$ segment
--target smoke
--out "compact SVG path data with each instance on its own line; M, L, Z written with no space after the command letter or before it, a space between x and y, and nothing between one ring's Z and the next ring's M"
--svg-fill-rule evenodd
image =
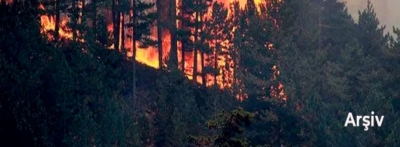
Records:
M371 0L372 3L375 11L380 22L380 25L385 25L386 27L386 32L392 32L392 28L395 27L400 28L400 0ZM348 12L353 16L354 20L358 22L358 11L360 11L364 10L367 6L367 0L340 0L338 1L345 2L348 9ZM240 4L241 6L245 5L247 0L238 0ZM237 1L237 0L218 0L224 2L231 1L229 2ZM264 0L255 0L256 4Z
M371 0L372 3L377 16L379 20L381 25L386 25L386 31L388 32L392 32L393 25L395 27L396 27L400 28L400 0ZM367 7L367 0L341 0L339 1L345 2L348 9L348 11L353 17L357 22L358 20L358 11L361 11Z
M400 0L371 0L373 6L381 25L385 25L386 27L386 32L392 32L392 28L395 27L400 28ZM348 9L348 12L353 16L354 20L358 22L358 11L360 11L364 10L367 6L367 0L340 0L338 1L345 2ZM239 1L241 6L245 5L247 0L237 0ZM264 0L255 0L256 4ZM228 1L232 2L236 0L219 0L222 1Z

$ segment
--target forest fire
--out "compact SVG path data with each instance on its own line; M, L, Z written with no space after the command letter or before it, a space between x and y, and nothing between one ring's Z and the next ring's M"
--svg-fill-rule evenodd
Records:
M217 85L220 89L233 88L234 83L238 84L240 80L234 78L233 58L229 55L204 55L204 60L202 57L202 53L197 51L197 74L196 81L201 85L204 81L207 87ZM151 67L158 69L160 64L158 48L156 46L152 46L145 48L140 47L140 43L136 42L136 60L139 62ZM124 35L120 35L120 42L119 49L126 49L128 58L132 56L132 49L133 45L132 38L126 36L132 36L133 31L132 28L124 27L130 18L127 14L125 17L121 16L121 22L119 33ZM193 79L194 59L194 51L184 51L184 61L182 61L182 46L178 43L177 55L179 64L182 71L181 63L184 62L184 73L188 79ZM42 28L41 29L42 33L46 34L50 41L55 39L53 33L47 33L54 31L56 26L55 23L55 17L51 15L43 15L40 16ZM72 40L74 35L72 30L68 25L69 20L68 16L62 16L60 20L59 29L58 33L60 38ZM164 29L162 33L162 53L163 65L167 66L165 60L169 55L171 44L171 36L168 29ZM271 96L276 97L278 96L285 100L287 99L283 91L283 84L279 82L279 85L275 87L271 85ZM113 26L112 15L110 11L105 11L105 15L107 26L107 31L112 34L114 30ZM203 73L206 71L205 67L210 67L217 70L218 75L213 75L216 73ZM157 28L152 28L151 38L155 40L157 39ZM223 2L226 8L232 2L235 0L218 0L219 2ZM240 0L239 3L242 8L246 5L247 0ZM262 0L254 0L256 5L260 4ZM247 97L245 93L237 99L241 99ZM39 9L45 10L44 6L40 3ZM222 49L222 52L229 52L228 49ZM239 86L239 91L242 91L243 86ZM114 49L114 45L112 44L109 49ZM279 71L275 68L278 74L273 76L279 76ZM216 45L210 42L210 46L214 46ZM203 75L206 79L203 80ZM204 65L201 64L203 60Z
M217 67L214 66L215 59L209 56L204 57L205 62L205 66L211 66L219 71L219 75L216 77L217 85L222 89L231 87L233 82L233 69L225 70L226 66L232 66L233 62L229 59L227 59L231 57L219 55L217 63ZM142 48L139 46L140 42L136 42L136 60L151 67L158 69L159 67L158 51L157 47L151 46L146 48ZM184 51L184 73L189 80L193 79L194 57L194 51ZM171 44L170 34L168 29L164 29L162 33L162 41L163 51L162 55L163 60L163 65L167 66L165 60L168 56L170 51ZM201 65L201 54L199 51L197 54L197 72L199 73L196 78L196 81L200 84L204 83L203 82L201 73L204 72ZM128 57L132 57L132 38L124 37L124 47L128 53ZM109 32L111 33L114 31L113 28L111 12L106 12L107 26ZM211 86L215 85L214 80L215 76L207 73L205 76L206 86ZM182 47L178 41L178 61L181 66L182 60ZM132 28L124 28L124 31L119 30L120 32L124 32L126 37L132 35ZM157 32L155 26L152 30L152 34L151 38L156 40L157 36ZM126 23L128 17L124 17L126 20L120 20ZM177 5L179 6L179 1L177 1ZM114 48L113 45L111 45L111 48ZM180 66L181 70L183 68Z
M45 33L50 41L54 39L54 37L52 33L48 33L46 32L50 32L55 30L56 23L55 25L55 18L52 16L42 15L41 17L40 15L42 29L41 27L41 33ZM62 17L62 18L59 25L60 25L60 28L64 28L65 29L60 29L58 32L60 36L60 38L71 39L73 38L73 35L71 31L67 26L68 21L69 21L67 17ZM44 4L40 4L38 9L45 10L45 7L42 5Z
M55 39L53 33L50 32L54 32L56 27L55 17L53 16L45 15L41 15L40 17L42 29L41 27L41 33L46 34L49 40L53 40ZM63 15L65 16L61 16L59 26L59 32L58 30L59 39L67 39L72 40L73 38L73 33L72 29L68 26L69 18L70 17ZM39 4L39 9L42 10L46 10L43 4ZM80 34L79 31L76 32L77 36L81 35ZM83 42L85 41L81 38L80 37L79 41ZM77 5L79 6L77 7L82 7L81 3ZM79 18L78 23L81 23L81 21Z
M114 0L109 1L91 0L31 0L0 0L0 105L0 146L135 146L139 147L174 146L295 146L358 146L362 143L397 146L400 116L400 76L400 28L392 27L392 32L385 32L385 24L381 24L370 0L364 10L360 10L357 21L351 17L343 0L287 0L282 3L277 0ZM361 130L343 128L343 121L349 112L371 112L371 116L388 116L391 120L385 122L384 126L370 130L374 134L367 137L359 137ZM321 24L339 29L321 28ZM183 2L176 6L175 1ZM234 2L228 5L225 1Z
M147 65L154 68L159 69L159 67L158 52L157 47L151 46L147 48L141 48L139 44L140 43L136 43L136 59L137 61ZM167 57L170 50L170 36L169 32L165 31L163 37L163 51L162 55L164 60ZM130 57L132 56L132 47L133 43L131 38L125 38L124 43L124 47L128 52L127 56ZM125 35L131 35L132 33L132 29L128 29ZM152 36L156 36L157 32L153 30ZM113 32L112 28L109 32ZM110 27L113 24L109 24ZM164 65L165 67L165 62Z

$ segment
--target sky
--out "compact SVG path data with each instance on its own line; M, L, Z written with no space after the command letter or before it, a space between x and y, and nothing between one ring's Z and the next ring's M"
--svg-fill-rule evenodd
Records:
M372 3L378 18L380 21L381 25L386 25L386 31L392 32L392 27L394 26L398 28L400 28L400 0L371 0ZM367 0L339 0L346 2L346 6L348 7L348 11L353 17L357 22L358 20L358 11L361 10L361 11L365 8L367 7Z
M371 0L372 3L378 18L380 21L381 25L386 25L386 31L387 31L391 32L393 26L400 28L400 0ZM345 2L348 9L348 11L353 17L355 21L358 21L358 11L361 10L361 11L367 7L367 0L338 0L344 2ZM223 2L227 3L225 2L232 2L236 0L217 0ZM239 0L239 1L243 6L245 4L247 0ZM264 0L255 0L256 4Z

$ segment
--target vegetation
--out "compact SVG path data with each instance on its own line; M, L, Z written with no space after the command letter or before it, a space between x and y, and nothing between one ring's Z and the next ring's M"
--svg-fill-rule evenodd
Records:
M103 1L93 0L88 4L81 0L42 0L20 1L0 0L0 146L153 146L168 147L191 146L217 146L221 147L252 146L399 146L400 98L400 29L391 27L392 33L384 33L385 27L380 24L371 2L361 11L357 22L348 14L344 4L334 0L271 0L260 3L250 0L242 8L237 1L229 4L211 0L157 0L150 2L146 0L111 0ZM361 127L343 127L349 111L359 115L370 115L372 110L377 115L385 115L382 127L371 127L367 132Z

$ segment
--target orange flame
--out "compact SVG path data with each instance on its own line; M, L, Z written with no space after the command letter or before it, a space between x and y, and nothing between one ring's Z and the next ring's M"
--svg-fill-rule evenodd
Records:
M41 17L40 15L41 23L41 27L42 25L41 31L42 33L46 33L50 31L54 31L55 29L55 18L54 16L42 15ZM61 38L72 39L73 35L72 32L67 31L64 29L60 29L59 32L58 32ZM66 28L68 29L67 25L68 21L69 21L67 17L62 17L60 24L60 28ZM47 35L50 40L53 40L54 38L54 36L50 33L47 34ZM38 9L45 10L45 7L42 5L44 4L40 4Z
M43 15L40 16L41 24L41 33L46 34L49 40L54 40L54 38L53 33L48 33L54 31L55 31L56 22L55 21L55 16ZM59 32L59 38L68 39L72 40L73 38L73 33L72 29L68 26L69 19L68 16L62 15L61 15L58 34ZM39 9L41 10L45 10L45 8L43 4L39 4ZM81 23L81 18L79 17L78 23ZM82 4L78 4L78 7L82 7ZM78 31L77 33L78 37L80 34ZM79 40L82 42L85 40L81 39ZM79 14L80 16L82 15L80 14Z

